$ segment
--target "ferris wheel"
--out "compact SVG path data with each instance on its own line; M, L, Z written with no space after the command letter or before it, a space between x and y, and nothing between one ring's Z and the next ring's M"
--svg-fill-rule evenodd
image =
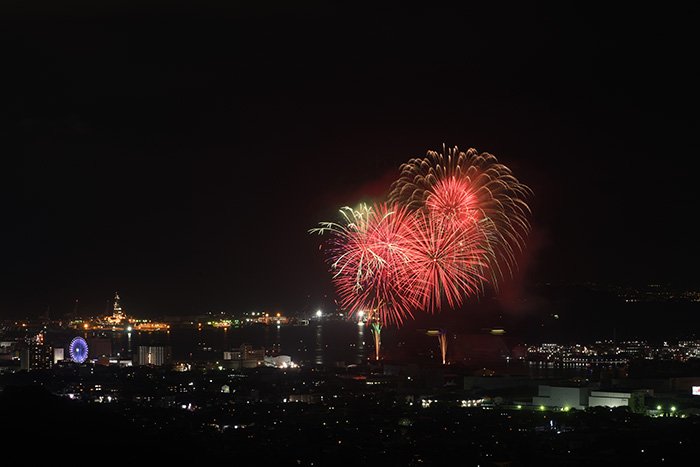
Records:
M88 355L88 346L85 340L81 337L75 337L71 342L69 346L69 354L72 361L76 363L81 364L87 359Z

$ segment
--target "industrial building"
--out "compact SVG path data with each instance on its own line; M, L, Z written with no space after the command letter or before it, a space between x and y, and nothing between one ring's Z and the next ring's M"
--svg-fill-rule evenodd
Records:
M563 387L544 385L538 386L538 396L533 397L532 405L550 408L567 408L584 409L588 407L626 407L639 408L643 409L644 405L644 399L646 395L653 395L653 391L645 390L639 390L623 392L619 391L609 391L593 390L588 387Z
M589 387L563 387L544 385L539 385L538 390L538 396L533 397L533 405L539 406L583 409L588 406L589 400Z

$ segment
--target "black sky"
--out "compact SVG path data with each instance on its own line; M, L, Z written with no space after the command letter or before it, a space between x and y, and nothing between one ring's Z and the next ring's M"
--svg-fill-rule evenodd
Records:
M453 9L332 7L322 3L280 7L242 6L233 2L141 2L135 7L64 2L5 2L0 17L0 47L3 73L2 126L3 179L0 266L0 316L70 311L76 297L85 311L100 311L114 290L120 290L131 310L148 315L266 308L292 311L320 305L331 288L314 238L305 232L319 221L332 219L338 207L383 194L401 162L446 144L492 152L533 189L533 240L522 281L587 280L629 283L670 282L691 287L700 286L694 270L700 251L693 226L698 197L698 12L679 8L613 11L592 6L536 8L524 5Z

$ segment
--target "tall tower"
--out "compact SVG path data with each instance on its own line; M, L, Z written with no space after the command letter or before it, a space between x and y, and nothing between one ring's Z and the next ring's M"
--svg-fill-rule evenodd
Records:
M120 298L118 294L118 292L115 292L113 308L113 315L116 316L123 316L122 309L120 303Z
M113 325L121 324L125 319L126 321L126 316L122 309L120 302L120 298L118 292L116 292L113 301L113 306L112 315L107 317L107 322Z

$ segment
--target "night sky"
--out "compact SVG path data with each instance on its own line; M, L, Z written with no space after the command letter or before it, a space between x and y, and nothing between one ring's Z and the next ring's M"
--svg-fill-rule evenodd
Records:
M610 11L585 4L553 10L497 5L488 9L440 9L333 7L321 3L286 7L234 6L235 2L139 2L139 7L104 6L123 2L3 2L0 13L2 189L2 227L0 231L0 317L70 311L77 297L83 312L101 312L116 289L122 294L128 312L151 315L258 309L305 310L332 302L330 279L318 250L319 238L306 233L321 220L334 220L337 208L364 200L382 199L402 162L445 144L491 152L534 190L532 239L517 280L527 285L554 280L638 284L668 282L686 287L700 287L694 267L700 255L696 229L700 97L696 47L700 42L697 12L683 9Z

